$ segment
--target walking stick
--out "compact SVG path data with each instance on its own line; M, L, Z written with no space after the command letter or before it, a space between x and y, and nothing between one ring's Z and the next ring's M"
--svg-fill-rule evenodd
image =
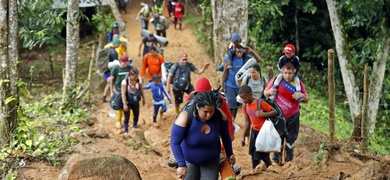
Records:
M284 137L283 140L282 154L282 158L280 164L280 165L284 165L285 163L286 149L286 137Z

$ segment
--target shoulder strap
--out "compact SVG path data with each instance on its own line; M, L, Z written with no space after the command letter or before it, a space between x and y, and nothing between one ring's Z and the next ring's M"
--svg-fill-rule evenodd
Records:
M261 110L261 101L263 101L259 99L256 101L258 101L257 105L257 109L260 110ZM246 112L247 110L247 105L248 104L244 103L244 108Z

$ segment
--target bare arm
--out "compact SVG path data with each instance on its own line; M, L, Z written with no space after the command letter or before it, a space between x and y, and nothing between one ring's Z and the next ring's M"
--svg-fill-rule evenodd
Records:
M143 43L142 41L139 46L139 51L138 56L140 57L141 56L141 52Z
M170 86L173 75L174 74L169 73L168 76L167 81L167 85L166 86L168 94L170 93Z
M243 146L245 145L246 137L249 137L249 132L251 123L249 117L249 115L248 114L244 114L245 118L244 119L244 126L243 137L241 143L242 147Z
M254 58L256 59L258 63L261 62L262 62L262 58L254 51L249 47L247 45L246 49L247 47L247 52L253 54Z
M199 69L195 69L197 70L193 72L200 75L201 74L207 69L210 64L209 63L205 63L203 67Z
M126 98L127 100L126 95L127 91L127 87L126 86L128 85L121 84L121 93L123 105L123 109L126 113L128 110L127 102Z

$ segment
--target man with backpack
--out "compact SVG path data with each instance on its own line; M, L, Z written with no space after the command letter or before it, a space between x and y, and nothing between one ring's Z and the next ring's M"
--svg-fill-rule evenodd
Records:
M233 120L235 120L236 115L239 104L237 103L236 98L238 95L238 91L240 87L236 82L235 76L243 65L245 64L247 60L248 60L253 57L247 54L252 53L257 62L261 62L262 60L260 56L249 47L248 46L244 48L242 45L238 44L235 47L234 53L230 56L228 55L224 58L223 69L222 81L221 88L221 92L224 92L227 98L228 105L232 115L233 115ZM228 64L228 61L231 61L231 64L232 68L227 68Z
M141 9L137 15L136 20L138 23L140 16L141 18L142 29L144 29L148 30L149 20L149 16L150 18L153 14L153 9L151 4L145 4Z
M142 39L142 41L139 46L139 51L138 56L141 57L141 52L142 46L144 46L143 50L142 57L149 52L151 47L153 46L157 46L158 44L158 42L156 38L155 38L153 33L150 33L150 34Z
M176 114L178 114L180 109L180 104L183 103L183 96L184 92L188 94L190 94L194 89L193 85L191 84L191 80L190 75L191 71L195 73L200 75L201 74L208 68L209 64L210 63L205 63L203 67L199 69L196 68L192 63L188 62L188 55L185 53L179 57L179 62L173 64L169 71L168 77L167 80L167 89L169 94L170 92L170 84L174 84L172 89L175 101L174 105Z
M303 82L300 80L301 92L297 92L293 77L295 76L296 69L292 63L288 62L283 66L281 70L283 77L277 89L273 89L273 83L268 83L268 84L264 93L265 97L269 97L273 94L277 94L275 101L281 108L283 112L286 123L287 131L287 135L281 135L282 139L286 139L286 146L285 146L287 154L284 160L287 162L293 160L294 156L294 143L298 136L300 123L299 119L300 113L300 103L308 103L309 97L306 89ZM273 160L276 163L280 163L281 160L280 153L274 153ZM276 76L269 81L274 82ZM303 101L298 101L301 97Z
M157 51L156 47L152 46L150 49L149 53L145 55L142 62L142 66L141 77L144 78L146 69L147 67L148 71L148 78L149 82L152 82L152 76L155 75L162 76L162 71L161 66L164 62L164 57L160 54Z
M156 13L154 17L151 20L151 21L154 25L155 31L156 29L156 34L159 36L166 37L166 31L169 27L169 23L164 16L159 13Z

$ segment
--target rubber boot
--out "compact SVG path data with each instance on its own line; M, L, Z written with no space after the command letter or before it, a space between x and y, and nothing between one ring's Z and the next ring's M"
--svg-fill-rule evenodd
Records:
M179 114L180 108L180 106L175 106L175 111L176 115Z

